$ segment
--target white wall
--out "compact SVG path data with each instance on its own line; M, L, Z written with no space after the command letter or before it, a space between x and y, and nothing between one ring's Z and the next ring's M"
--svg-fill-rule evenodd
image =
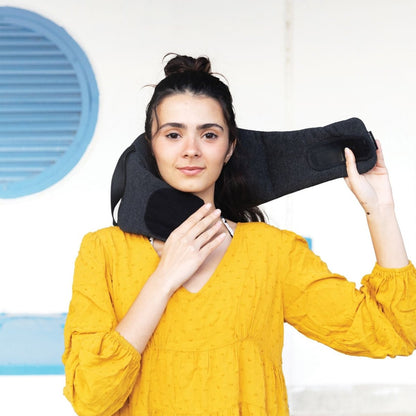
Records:
M143 129L145 107L152 89L144 86L158 81L162 76L162 56L171 51L195 55L206 54L212 57L214 68L226 75L235 94L236 105L242 125L254 125L267 128L281 125L281 116L282 100L275 100L283 81L281 68L282 44L280 37L282 30L282 6L280 2L265 2L265 16L261 25L253 22L259 7L249 0L239 1L237 19L233 4L216 0L208 3L195 1L165 1L161 2L94 0L78 2L40 0L35 2L10 0L6 4L35 11L63 26L87 53L95 71L100 92L100 107L99 118L93 141L79 164L60 182L51 188L38 194L13 200L1 200L1 231L7 238L2 239L0 249L5 253L2 272L9 278L3 280L0 289L0 310L11 312L49 312L62 311L69 300L73 263L82 236L86 231L110 225L109 187L113 169L120 154ZM270 104L270 111L252 115L260 100ZM26 290L19 290L24 283ZM20 293L12 297L8 293ZM23 252L25 261L21 261Z
M315 124L318 119L323 123L358 115L381 141L391 175L398 213L410 257L414 259L416 254L416 143L414 139L414 120L416 89L415 71L416 67L416 27L413 22L416 17L416 2L408 1L373 0L359 1L306 0L293 2L293 61L291 105L292 128ZM338 270L359 283L363 274L371 270L374 260L372 249L361 208L345 187L341 179L294 195L286 199L286 206L290 207L290 216L286 220L287 226L302 234L312 236L315 251L325 259L333 270ZM286 360L288 381L293 384L362 383L415 383L416 358L376 361L339 355L325 347L303 338L289 329L290 336L286 345L290 361Z
M282 130L322 125L352 116L359 116L383 143L396 197L397 209L410 257L416 258L416 145L413 133L416 90L415 74L416 64L416 3L411 0L322 0L206 1L184 0L136 1L86 0L79 2L56 0L9 0L0 4L32 10L64 27L86 52L95 71L100 92L100 114L94 138L82 160L62 181L47 190L27 197L0 201L1 254L0 312L50 313L66 311L70 296L73 264L82 236L88 231L110 225L109 188L113 168L122 150L143 130L144 108L152 90L143 85L157 82L162 76L162 56L168 52L210 55L214 70L225 74L233 94L240 127ZM374 260L362 213L343 183L339 180L276 201L266 206L272 223L313 238L314 249L327 261L333 270L345 274L358 283L362 275L371 270ZM375 361L344 356L301 336L287 327L285 366L288 385L303 387L336 384L414 384L415 358ZM40 388L36 400L52 402L50 414L65 414L66 403ZM0 390L10 399L20 384L0 377ZM6 400L7 414L21 415L24 411ZM33 377L33 388L51 385L44 377ZM22 385L25 389L30 384L25 377ZM52 383L64 383L58 376Z

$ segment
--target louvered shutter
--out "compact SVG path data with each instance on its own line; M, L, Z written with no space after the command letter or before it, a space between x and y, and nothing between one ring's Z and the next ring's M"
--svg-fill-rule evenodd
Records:
M19 9L0 6L0 198L12 198L40 191L57 182L69 172L80 159L91 139L95 128L98 110L98 91L93 71L85 54L67 32L52 22L34 13Z

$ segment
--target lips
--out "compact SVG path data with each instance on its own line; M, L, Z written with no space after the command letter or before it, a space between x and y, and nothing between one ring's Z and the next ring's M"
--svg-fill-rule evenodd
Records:
M197 175L203 171L204 169L205 168L194 166L184 166L186 167L182 167L178 168L178 170L187 176L193 176Z

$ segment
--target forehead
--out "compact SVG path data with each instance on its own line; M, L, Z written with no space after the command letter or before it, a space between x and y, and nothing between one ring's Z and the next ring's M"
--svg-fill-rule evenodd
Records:
M195 122L214 122L225 124L225 120L222 108L220 104L216 99L202 95L195 95L188 93L181 93L168 96L161 101L157 108L157 117L160 124L162 121L166 122L170 121L181 122L185 124Z

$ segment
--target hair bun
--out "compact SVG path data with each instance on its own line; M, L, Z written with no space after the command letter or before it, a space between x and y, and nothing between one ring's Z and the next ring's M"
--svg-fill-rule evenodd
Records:
M182 73L187 71L191 71L202 72L210 74L211 72L211 64L209 59L205 57L201 57L195 58L184 55L175 55L172 59L168 61L164 68L165 75L168 76L177 73Z

